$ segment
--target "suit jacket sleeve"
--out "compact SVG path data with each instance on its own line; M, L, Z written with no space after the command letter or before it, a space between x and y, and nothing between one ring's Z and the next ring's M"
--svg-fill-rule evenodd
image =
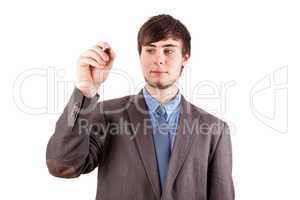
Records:
M213 154L211 159L209 163L208 174L208 200L234 200L235 197L232 176L232 148L231 143L230 132L227 124L225 122L223 128L220 134L215 134L219 137L214 148Z
M72 178L80 176L80 174L91 172L96 167L97 167L100 161L106 136L102 130L98 127L106 127L106 123L103 112L99 108L100 103L96 103L99 97L98 95L92 98L88 98L84 96L79 89L75 88L68 103L59 119L56 123L55 131L48 143L46 153L47 166L49 171L53 176L67 178Z

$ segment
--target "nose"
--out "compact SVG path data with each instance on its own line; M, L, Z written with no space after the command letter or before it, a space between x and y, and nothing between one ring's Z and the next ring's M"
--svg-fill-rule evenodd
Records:
M163 52L164 51L157 51L155 57L155 64L159 66L161 66L165 64L165 56Z

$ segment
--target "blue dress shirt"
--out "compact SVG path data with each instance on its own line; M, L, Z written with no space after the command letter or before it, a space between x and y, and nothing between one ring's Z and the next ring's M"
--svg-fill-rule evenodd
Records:
M149 110L150 117L153 129L158 128L158 126L157 122L158 122L156 113L155 112L159 105L163 106L167 113L167 121L171 138L171 151L172 151L175 139L177 127L178 127L179 114L180 110L181 95L178 90L178 92L175 97L174 97L166 103L164 104L160 104L155 98L150 95L146 88L143 88L143 95Z

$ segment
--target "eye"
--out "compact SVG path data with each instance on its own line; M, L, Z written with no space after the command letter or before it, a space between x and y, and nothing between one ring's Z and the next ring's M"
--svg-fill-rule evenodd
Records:
M152 52L153 54L155 50L153 49L146 49L145 51L148 53L152 54Z
M164 52L169 55L171 55L175 53L175 51L171 49L165 49Z

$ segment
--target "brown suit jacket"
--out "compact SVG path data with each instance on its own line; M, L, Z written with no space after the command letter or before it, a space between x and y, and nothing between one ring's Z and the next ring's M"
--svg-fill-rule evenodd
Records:
M234 190L232 178L232 153L229 129L226 123L188 102L182 97L179 123L169 165L168 174L164 188L160 188L158 171L153 140L151 123L146 104L141 90L138 94L101 102L97 102L98 96L91 98L84 97L76 87L68 103L56 124L55 132L48 142L46 156L49 172L56 177L73 178L90 172L98 166L98 182L96 200L157 200L161 199L168 200L234 200Z

